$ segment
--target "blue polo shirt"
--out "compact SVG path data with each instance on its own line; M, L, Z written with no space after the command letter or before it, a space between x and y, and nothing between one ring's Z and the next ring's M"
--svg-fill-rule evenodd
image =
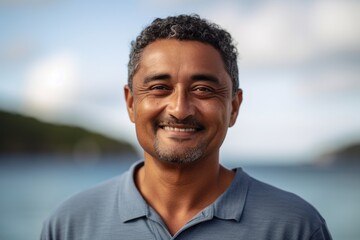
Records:
M136 163L125 173L102 184L71 197L55 210L49 218L45 221L41 235L41 240L89 240L93 239L116 240L122 239L127 240L137 239L141 240L148 239L202 239L207 240L244 239L248 240L275 239L310 239L314 240L321 239L331 239L324 220L312 206L297 196L281 190L256 180L248 175L240 168L234 169L236 175L230 187L214 202L200 212L186 224L173 236L168 232L165 224L155 210L150 207L142 197L135 185L134 178L134 171L144 164L140 161Z

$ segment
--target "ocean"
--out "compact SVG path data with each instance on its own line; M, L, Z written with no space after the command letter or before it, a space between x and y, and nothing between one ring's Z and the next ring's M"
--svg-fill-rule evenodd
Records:
M95 162L87 163L81 162L59 161L50 157L32 160L24 156L13 159L0 158L0 240L38 240L44 219L50 214L52 210L66 198L75 193L90 187L126 171L133 161L124 161L118 158L102 163ZM333 239L346 240L360 240L360 166L311 166L279 165L246 165L241 167L252 176L260 180L296 194L300 196L315 206L326 220ZM224 161L223 164L231 168L242 165Z

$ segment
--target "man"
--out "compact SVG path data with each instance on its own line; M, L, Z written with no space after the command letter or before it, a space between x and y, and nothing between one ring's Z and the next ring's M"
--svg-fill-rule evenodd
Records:
M138 140L144 151L144 160L134 164L128 172L103 184L74 196L61 205L45 223L42 234L42 239L203 239L255 239L331 239L324 220L314 208L299 197L275 188L252 178L240 169L228 170L219 164L219 150L226 135L227 129L235 124L242 98L242 92L239 88L237 61L237 51L229 33L219 27L195 15L181 15L162 19L156 19L151 25L144 29L132 44L128 68L129 72L128 84L124 89L129 117L135 125Z

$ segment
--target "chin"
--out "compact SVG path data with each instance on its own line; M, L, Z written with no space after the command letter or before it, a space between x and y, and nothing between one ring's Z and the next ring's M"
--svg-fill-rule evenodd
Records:
M203 147L199 146L182 150L181 152L175 152L174 149L166 149L160 148L156 143L155 145L155 152L158 159L164 162L175 164L182 164L180 165L191 164L197 162L202 158L204 154Z

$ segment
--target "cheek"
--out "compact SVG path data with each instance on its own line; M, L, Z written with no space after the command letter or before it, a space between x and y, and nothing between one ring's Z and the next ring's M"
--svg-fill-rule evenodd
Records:
M198 109L200 113L201 112L203 117L205 121L209 121L210 124L215 123L221 124L225 124L229 119L229 115L227 111L228 106L226 106L223 104L216 101L217 102L209 102L202 104L198 105Z
M154 120L159 117L159 113L160 114L162 109L160 100L158 101L151 99L141 99L135 103L135 121L138 129L139 128L144 128L149 124L153 124Z

